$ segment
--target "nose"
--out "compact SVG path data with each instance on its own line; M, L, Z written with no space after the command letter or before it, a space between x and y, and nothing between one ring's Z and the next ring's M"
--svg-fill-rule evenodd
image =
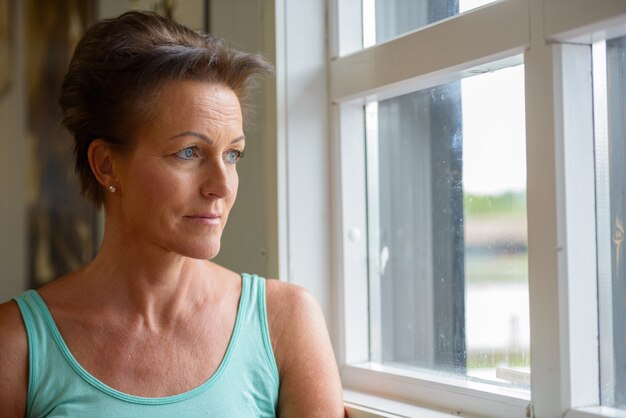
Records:
M223 161L216 161L208 162L208 160L203 168L203 180L201 188L201 194L206 197L217 197L225 199L231 197L236 190L238 178L236 170L232 167L227 166Z

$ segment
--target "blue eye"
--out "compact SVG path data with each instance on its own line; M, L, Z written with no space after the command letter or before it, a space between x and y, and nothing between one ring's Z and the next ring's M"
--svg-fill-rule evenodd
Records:
M191 160L195 158L199 157L199 154L196 146L192 146L183 149L174 154L181 159L187 160Z
M231 150L226 153L226 162L233 164L237 163L242 157L243 156L243 152L238 150Z

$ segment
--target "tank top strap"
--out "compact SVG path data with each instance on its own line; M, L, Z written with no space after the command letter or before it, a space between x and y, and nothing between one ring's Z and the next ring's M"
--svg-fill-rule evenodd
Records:
M279 374L271 342L267 315L266 300L266 279L255 274L250 274L242 273L243 285L247 291L242 291L242 297L246 294L248 299L243 303L246 307L244 326L246 330L242 334L243 341L239 341L240 347L246 347L246 344L258 344L259 340L263 342L263 347L258 352L264 357L257 360L262 360L265 365L267 372L272 376L272 384L279 385ZM247 349L247 355L252 354L252 350Z
M51 344L53 339L46 323L47 310L42 310L37 301L40 298L36 291L32 289L13 299L18 305L24 324L27 336L28 346L29 372L29 377L27 401L27 416L33 408L34 396L37 390L40 379L41 370L46 370L46 365L41 363L47 359L38 353L49 353L56 348L55 344Z

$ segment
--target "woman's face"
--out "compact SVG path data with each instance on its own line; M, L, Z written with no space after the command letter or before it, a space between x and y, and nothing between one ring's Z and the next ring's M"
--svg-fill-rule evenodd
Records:
M243 152L245 141L243 133L241 108L237 97L231 89L220 85L193 81L173 81L166 85L156 102L152 118L138 129L135 148L126 155L120 157L115 166L118 191L112 198L119 199L116 211L130 240L143 240L150 245L156 245L167 251L199 259L212 259L219 251L222 232L237 194L238 180L236 165Z

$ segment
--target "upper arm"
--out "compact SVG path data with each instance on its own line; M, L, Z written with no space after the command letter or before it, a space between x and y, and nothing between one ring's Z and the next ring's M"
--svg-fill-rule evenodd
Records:
M26 333L17 304L13 302L8 302L0 305L0 417L24 417L26 412L26 402L28 387L28 343Z
M272 341L281 379L279 398L279 417L344 417L342 389L336 362L323 315L317 302L307 291L300 287L272 280L267 285L268 316Z

